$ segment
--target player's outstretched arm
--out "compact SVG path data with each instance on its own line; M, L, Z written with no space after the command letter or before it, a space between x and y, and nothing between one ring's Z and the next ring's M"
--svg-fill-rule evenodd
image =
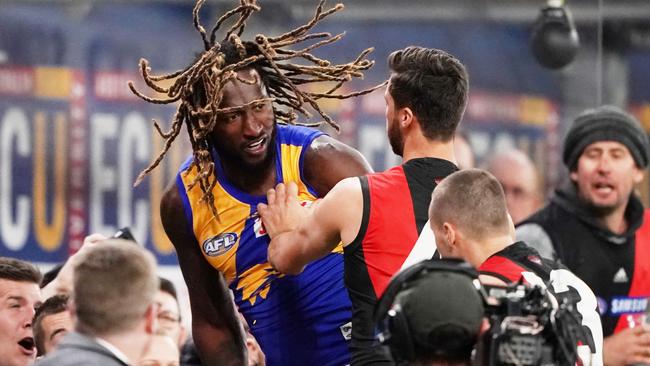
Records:
M180 196L176 186L172 183L161 200L160 211L161 217L164 228L169 238L175 247L183 276L188 288L192 315L192 332L194 341L202 361L206 365L224 365L235 366L246 365L247 356L246 341L242 325L240 321L228 288L222 275L208 264L200 253L198 244L189 230Z
M286 185L280 184L274 189L270 190L267 195L269 205L263 204L258 205L258 210L266 230L271 238L268 250L269 263L280 272L290 274L299 274L307 264L328 254L341 242L346 245L353 241L357 234L361 223L363 208L363 198L358 178L348 178L340 182L321 200L308 210L300 205L297 199L297 186L292 182Z

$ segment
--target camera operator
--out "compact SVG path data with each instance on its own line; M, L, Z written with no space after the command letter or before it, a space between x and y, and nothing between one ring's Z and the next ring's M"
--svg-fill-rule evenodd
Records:
M576 310L571 310L569 316L578 320L581 324L577 341L577 353L584 365L602 365L602 330L595 296L589 287L567 269L555 262L541 258L537 252L522 242L515 242L514 227L507 210L503 189L495 177L485 171L477 169L471 169L454 173L443 180L433 193L429 210L430 224L435 237L437 248L442 257L455 257L462 258L478 268L483 283L507 285L521 281L530 285L536 285L548 289L557 304L569 304Z
M376 325L379 330L378 338L382 344L386 345L392 357L398 365L439 366L472 366L472 353L482 333L490 326L485 316L484 301L479 292L478 272L465 261L445 259L422 261L400 272L393 278L380 299L375 310Z

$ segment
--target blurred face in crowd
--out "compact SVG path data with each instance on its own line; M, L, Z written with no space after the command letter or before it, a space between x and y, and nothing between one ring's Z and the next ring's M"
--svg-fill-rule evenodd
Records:
M156 295L154 302L158 305L159 309L157 318L158 322L157 334L168 336L180 347L184 341L184 333L181 322L179 311L179 306L177 300L172 295L167 292L159 290Z
M597 141L587 146L579 158L575 170L570 173L570 177L577 185L580 198L602 214L608 214L617 210L624 210L635 185L641 182L643 178L643 173L636 165L632 156L626 146L618 142L612 141Z
M507 208L515 224L519 223L540 209L543 203L543 198L539 185L537 173L534 166L528 159L522 156L518 156L514 155L500 155L498 160L493 162L489 165L488 169L497 179L503 188L506 200Z
M74 328L74 325L69 311L66 310L61 312L44 316L40 322L40 326L43 332L43 347L44 345L43 355L53 351L60 341L68 332Z
M139 363L139 366L178 366L180 362L180 356L178 347L170 337L161 335L153 335L149 346L145 351Z
M32 319L35 313L35 307L41 302L40 289L36 283L0 279L0 366L23 366L33 364L36 354L36 349L34 344L32 328Z
M394 153L399 156L403 156L404 139L399 126L399 118L398 114L399 110L396 110L396 108L394 100L390 93L390 82L386 89L384 95L386 103L386 109L385 113L387 126L387 133L390 145Z

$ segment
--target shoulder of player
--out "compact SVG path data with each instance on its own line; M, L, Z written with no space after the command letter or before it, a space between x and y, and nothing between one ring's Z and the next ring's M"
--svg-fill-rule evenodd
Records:
M162 217L163 217L175 214L181 209L183 204L180 193L174 181L166 189L161 199L160 208L160 212Z
M304 157L306 163L348 163L352 158L355 162L368 165L368 170L371 170L369 164L360 152L346 144L328 135L321 135L314 139L309 146Z
M171 183L167 188L161 199L160 206L160 216L163 227L169 238L176 248L178 249L181 244L188 243L190 242L191 235L188 231L187 222L185 215L185 210L181 196L176 184Z
M327 135L322 135L315 139L308 148L304 155L303 168L303 174L308 183L312 185L321 196L325 195L333 186L344 178L353 177L364 175L372 172L372 169L366 159L355 149Z

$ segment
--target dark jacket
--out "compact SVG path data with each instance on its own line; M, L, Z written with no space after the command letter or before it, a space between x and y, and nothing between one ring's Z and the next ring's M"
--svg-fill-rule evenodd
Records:
M644 253L637 248L637 233L644 222L644 209L640 201L635 195L631 195L625 212L625 218L628 225L626 232L619 234L613 233L599 223L597 209L589 206L578 198L574 184L567 184L556 191L549 204L519 225L517 229L517 239L525 242L539 251L543 256L558 260L589 285L597 296L605 336L612 335L621 315L623 315L621 304L636 304L638 295L631 294L633 279L646 268L635 268L641 259L636 257ZM650 242L646 243L638 242L645 247L650 246Z

